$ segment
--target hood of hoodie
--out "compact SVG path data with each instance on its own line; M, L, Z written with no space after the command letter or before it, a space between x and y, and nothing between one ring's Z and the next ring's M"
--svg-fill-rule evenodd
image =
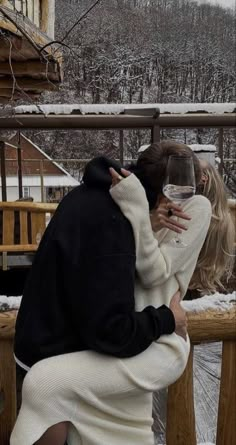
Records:
M121 166L119 162L105 157L106 156L101 156L93 159L86 165L85 171L83 177L83 181L86 186L91 187L95 187L109 189L112 183L112 179L109 170L110 167L112 167L121 175Z
M84 184L89 187L96 187L100 188L109 189L112 183L112 179L109 171L109 167L113 167L121 175L121 164L117 161L108 158L104 156L100 156L93 159L88 163L85 169L83 180ZM157 199L157 191L152 189L150 186L143 181L140 173L135 163L134 163L126 168L136 175L142 184L145 190L150 209L153 209L156 203Z

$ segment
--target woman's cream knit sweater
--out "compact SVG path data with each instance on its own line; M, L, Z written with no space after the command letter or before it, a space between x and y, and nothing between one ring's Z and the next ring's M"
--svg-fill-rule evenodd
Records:
M189 351L189 340L186 342L175 334L163 336L145 351L137 356L123 360L88 351L68 354L43 360L32 367L25 379L23 390L23 404L11 437L10 445L32 445L50 426L67 419L71 424L67 445L153 445L154 441L151 429L152 421L152 392L171 384L182 374L187 362ZM144 189L133 174L111 189L111 195L131 223L135 236L137 260L136 309L141 310L148 305L158 307L164 304L169 305L172 296L179 288L183 297L187 288L208 229L211 216L211 207L209 201L201 196L196 196L186 202L183 208L192 218L188 225L188 231L181 235L188 246L178 249L169 242L175 233L165 230L158 231L158 240L153 235L149 218L149 211Z

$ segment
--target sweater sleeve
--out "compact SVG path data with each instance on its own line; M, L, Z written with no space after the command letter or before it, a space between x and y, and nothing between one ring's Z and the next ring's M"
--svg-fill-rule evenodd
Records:
M144 351L154 341L164 334L171 334L175 329L175 321L172 311L164 305L157 309L152 306L148 306L141 312L135 312L134 288L135 280L135 250L132 229L128 221L119 211L119 215L113 215L110 219L99 225L98 231L91 234L87 251L81 265L77 264L70 264L69 268L71 275L70 281L73 309L75 329L78 329L78 334L82 339L86 349L91 349L101 353L109 354L118 357L131 357ZM76 288L78 295L83 297L74 298ZM80 322L75 321L78 313Z
M143 286L149 288L162 284L167 281L170 277L187 268L192 273L209 227L211 216L211 206L209 201L204 197L199 195L194 197L187 201L183 207L184 211L189 213L192 219L186 223L188 230L181 234L181 238L187 246L180 249L168 241L175 236L174 232L168 231L168 235L160 246L153 233L150 221L148 205L144 189L139 181L134 175L130 175L110 190L111 195L131 224L133 229L136 247L136 266L139 277ZM189 261L191 258L191 267L189 268ZM188 279L192 278L189 272L189 274Z

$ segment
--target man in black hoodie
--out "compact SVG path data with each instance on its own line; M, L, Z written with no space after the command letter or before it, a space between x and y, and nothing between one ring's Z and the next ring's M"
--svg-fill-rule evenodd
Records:
M35 257L30 274L25 287L16 325L15 346L15 355L17 363L26 370L38 361L51 356L77 351L92 350L117 357L130 357L140 353L163 334L170 334L174 332L186 333L185 315L178 302L176 296L170 309L164 305L157 309L151 306L146 307L142 312L135 312L134 288L135 278L135 243L131 226L109 194L111 179L108 167L113 167L119 171L120 167L117 163L104 157L94 158L87 166L83 179L83 184L68 193L59 205L44 234ZM154 191L155 199L159 191ZM149 201L149 194L146 190Z

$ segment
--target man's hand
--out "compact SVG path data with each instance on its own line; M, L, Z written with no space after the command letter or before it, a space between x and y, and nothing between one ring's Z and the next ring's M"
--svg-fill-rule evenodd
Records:
M175 320L176 327L175 329L175 333L180 336L184 338L184 340L187 340L187 322L186 313L184 309L182 307L180 303L181 299L180 298L180 293L178 292L172 297L169 308L173 313Z

